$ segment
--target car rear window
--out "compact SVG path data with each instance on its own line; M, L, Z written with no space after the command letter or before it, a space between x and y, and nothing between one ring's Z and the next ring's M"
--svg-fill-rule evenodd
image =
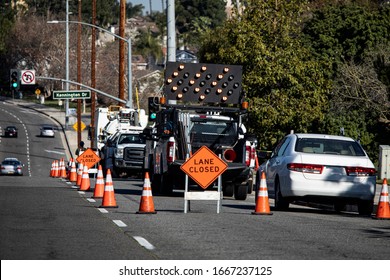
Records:
M20 162L16 161L4 161L3 160L2 165L20 165Z
M351 156L365 156L364 152L360 145L356 142L352 141L347 141L335 139L326 139L320 138L322 139L312 138L301 138L297 140L295 148L295 152L311 153L320 154L331 154Z

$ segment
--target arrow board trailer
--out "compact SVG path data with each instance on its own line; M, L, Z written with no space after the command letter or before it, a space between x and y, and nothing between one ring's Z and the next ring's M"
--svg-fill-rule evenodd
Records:
M213 64L168 62L165 74L165 86L163 96L149 105L149 118L153 114L154 124L144 130L146 138L146 150L145 165L151 175L152 190L157 193L169 194L175 189L183 189L187 174L180 168L186 161L189 155L195 154L201 147L205 146L216 155L221 155L221 160L228 166L221 176L211 177L210 182L202 183L203 177L189 178L189 185L194 190L205 187L207 191L217 187L217 177L222 177L223 196L233 196L238 200L244 200L253 189L252 175L255 165L256 145L257 141L254 136L248 134L244 124L247 117L247 103L241 88L242 66ZM205 161L196 160L187 170L195 175L209 169L210 173L221 171L221 167L201 166Z

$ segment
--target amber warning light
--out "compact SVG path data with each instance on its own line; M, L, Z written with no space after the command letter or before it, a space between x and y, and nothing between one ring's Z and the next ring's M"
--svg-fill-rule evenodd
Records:
M242 66L236 65L225 65L213 64L191 63L168 62L165 73L165 83L164 94L168 100L175 100L179 102L223 103L228 104L240 104L242 84Z

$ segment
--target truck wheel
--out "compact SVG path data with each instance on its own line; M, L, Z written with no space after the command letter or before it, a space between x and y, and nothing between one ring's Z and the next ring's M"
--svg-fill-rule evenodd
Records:
M157 194L161 194L168 195L172 193L173 189L173 188L168 179L167 180L167 175L161 174L154 174L153 177L151 185L152 187L152 192Z
M248 190L248 186L247 183L245 183L241 184L235 185L234 196L236 200L245 200L247 197Z
M248 181L248 194L251 194L252 192L255 188L255 185L254 187L256 180L256 173L253 169L250 171L250 175Z
M153 194L157 194L161 193L161 177L163 177L159 174L154 174L152 175L151 186Z
M234 184L231 182L226 182L224 187L223 188L223 196L232 197L234 193Z
M113 167L111 170L111 174L113 178L118 178L118 174L120 174L120 169Z

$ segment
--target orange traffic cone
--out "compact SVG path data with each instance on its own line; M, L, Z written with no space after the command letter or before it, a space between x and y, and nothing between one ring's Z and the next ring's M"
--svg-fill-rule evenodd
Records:
M101 164L100 166L99 164L98 169L97 177L95 185L93 198L103 198L105 185L104 184L104 179Z
M390 213L389 194L387 182L387 178L383 179L382 188L379 200L377 211L375 218L378 219L390 219Z
M154 204L152 196L152 192L150 180L148 171L145 173L144 184L140 203L139 210L136 214L155 214L157 213L154 208Z
M66 170L65 165L64 159L62 158L61 157L60 164L60 173L59 177L62 178L67 178Z
M69 175L69 181L72 182L76 182L77 180L77 173L76 166L74 161L72 161L72 163Z
M107 169L106 177L106 181L104 191L101 208L116 208L119 206L117 206L115 197L114 190L111 173L110 169Z
M90 182L88 170L88 166L84 166L84 168L82 176L80 188L79 190L82 191L89 191L90 189Z
M262 172L261 177L260 184L256 201L255 211L251 214L258 215L273 215L270 211L270 207L268 197L268 193L267 189L265 172Z
M81 185L83 170L83 164L81 163L79 163L78 167L78 171L77 176L76 185L79 186Z
M67 170L66 168L67 174L67 179L70 180L70 175L73 162L73 158L70 158L70 159L68 163Z
M55 162L56 161L53 161L51 167L50 173L50 177L54 177Z
M53 177L58 178L59 176L59 165L58 160L55 160L54 167Z

